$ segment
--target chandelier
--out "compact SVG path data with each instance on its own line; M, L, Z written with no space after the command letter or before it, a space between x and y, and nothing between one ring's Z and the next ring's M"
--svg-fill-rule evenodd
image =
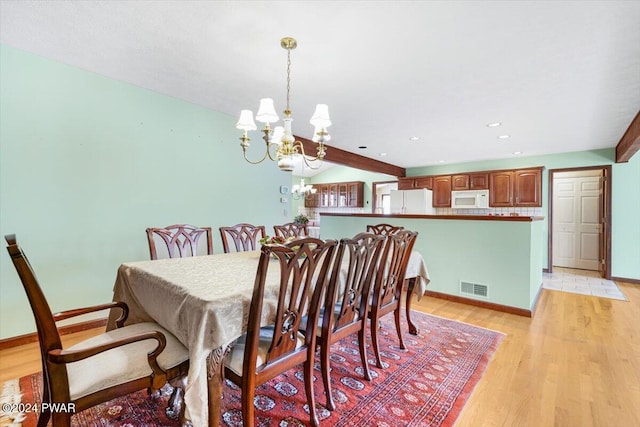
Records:
M293 185L292 190L292 198L298 200L302 198L308 199L317 193L317 189L312 187L312 185L305 185L304 179L302 177L299 185L297 184Z
M251 164L259 164L268 158L273 161L277 160L279 168L284 171L293 171L295 164L295 159L301 157L305 164L312 169L319 169L326 152L325 142L331 140L326 128L331 125L327 104L318 104L310 121L315 128L312 140L317 143L315 157L305 153L302 143L294 138L291 127L290 92L291 51L297 47L297 41L290 37L281 38L281 47L287 50L287 68L286 107L284 111L283 126L278 126L272 129L271 124L276 123L279 119L274 107L273 99L269 98L261 99L255 119L265 125L262 131L265 144L265 152L261 160L253 161L247 157L247 150L250 145L248 131L257 130L252 110L242 110L236 128L242 130L243 134L240 138L244 159Z

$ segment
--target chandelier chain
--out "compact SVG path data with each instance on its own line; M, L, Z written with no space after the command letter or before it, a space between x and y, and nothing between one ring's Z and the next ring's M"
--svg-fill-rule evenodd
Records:
M291 50L289 47L287 50L287 83L286 90L287 88L286 103L286 110L290 112L290 80L291 58Z

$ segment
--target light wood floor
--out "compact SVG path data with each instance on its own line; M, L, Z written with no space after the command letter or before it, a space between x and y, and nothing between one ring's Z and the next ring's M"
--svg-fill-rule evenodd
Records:
M620 301L542 289L537 311L533 319L427 297L415 304L415 309L502 332L506 335L460 416L456 427L496 426L541 427L549 426L574 427L627 427L640 426L640 292L640 286L618 282L620 288L630 301ZM37 345L32 344L0 351L0 381L25 375L41 369ZM64 338L69 343L86 338L96 331L88 331Z

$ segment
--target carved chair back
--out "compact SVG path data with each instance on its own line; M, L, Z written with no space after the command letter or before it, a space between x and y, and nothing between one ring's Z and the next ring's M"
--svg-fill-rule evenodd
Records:
M212 231L211 227L197 227L186 224L178 224L160 228L147 228L146 231L149 245L150 257L153 261L160 258L178 258L205 254L209 255L213 254Z
M387 235L392 234L400 230L404 229L404 227L391 225L392 224L380 223L382 224L371 225L367 225L367 232L382 235Z
M302 238L284 245L262 245L249 314L247 332L240 340L243 344L242 363L241 373L233 363L238 344L232 349L225 368L225 377L242 386L243 418L248 425L253 425L250 420L254 420L254 405L255 387L303 362L304 364L305 387L309 406L312 425L318 425L313 390L313 371L316 339L314 327L317 323L330 275L334 252L337 246L337 241L324 241L313 238ZM266 327L260 327L264 318L263 305L269 268L279 268L279 289L277 295L274 323ZM300 331L302 318L308 318L305 334ZM272 257L276 257L277 265L273 262Z
M275 235L284 238L297 237L301 237L308 236L308 229L306 224L288 223L281 225L274 225L274 231Z
M259 248L259 240L266 236L266 231L265 226L257 226L246 223L242 223L227 227L219 227L223 245L223 249L225 253L233 252L234 248L236 252L247 251L252 251ZM233 241L233 247L231 244Z
M351 334L358 332L360 356L365 379L371 380L371 376L368 366L366 348L365 335L369 297L379 260L382 253L385 236L368 233L360 233L350 239L342 239L338 248L327 292L325 306L321 316L321 331L319 335L321 350L321 370L326 394L327 406L331 410L335 409L330 381L330 350L331 344Z

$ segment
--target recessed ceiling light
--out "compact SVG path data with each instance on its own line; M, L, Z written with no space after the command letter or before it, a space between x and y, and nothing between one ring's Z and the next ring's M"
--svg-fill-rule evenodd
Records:
M512 153L515 155L519 155L523 153L520 151L516 151Z
M367 146L360 146L357 148L362 149L367 149Z
M388 154L385 152L381 152L383 153L379 153L379 156L385 156Z
M485 126L490 127L496 127L501 126L501 123L499 122L492 122L494 123L489 123Z
M506 139L510 138L510 135L500 135L496 137L499 139Z
M414 141L418 141L420 138L416 136L413 136L409 138L409 140Z

